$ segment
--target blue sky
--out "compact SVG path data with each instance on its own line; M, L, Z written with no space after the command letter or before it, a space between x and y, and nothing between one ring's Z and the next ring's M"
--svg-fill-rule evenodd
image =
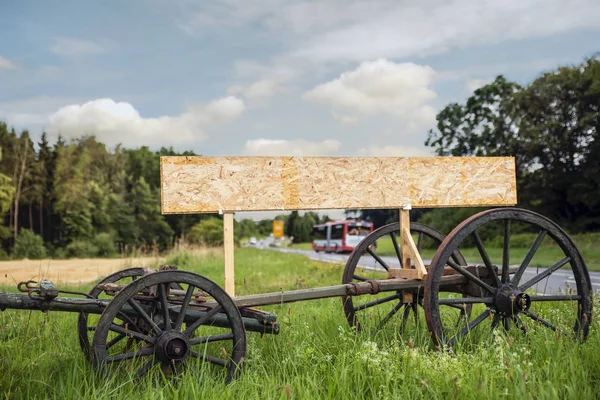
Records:
M576 63L600 49L600 3L596 0L552 1L371 1L329 0L315 1L229 0L27 1L0 0L0 118L19 129L28 128L36 138L43 129L55 137L59 132L68 138L91 132L110 145L121 142L126 145L172 146L179 150L190 149L204 155L427 155L432 151L424 146L427 130L435 126L435 113L451 101L463 101L473 89L500 74L524 84L542 73L564 64Z

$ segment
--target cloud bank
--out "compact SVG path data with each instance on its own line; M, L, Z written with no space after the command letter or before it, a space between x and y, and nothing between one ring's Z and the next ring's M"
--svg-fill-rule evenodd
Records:
M257 140L248 140L245 145L241 154L255 156L281 156L285 155L294 156L314 156L329 155L337 153L341 144L338 140L325 140L321 142L308 141L303 139L287 140L255 139Z
M108 98L94 100L85 103L65 106L51 115L47 130L51 134L59 134L65 137L72 138L87 134L94 135L100 140L110 145L121 144L129 146L147 145L152 146L163 145L167 142L172 143L189 143L206 139L207 135L203 129L209 126L226 123L238 118L246 109L243 101L233 96L216 100L204 105L191 108L187 111L177 116L164 116L156 118L144 118L139 113L129 102L118 102Z
M435 77L435 72L432 68L411 63L396 63L383 59L361 63L356 69L342 73L339 78L319 85L303 94L303 99L312 102L330 106L334 117L341 122L349 123L356 122L361 116L370 116L379 113L386 113L394 116L402 120L409 131L416 131L422 126L429 124L435 119L436 109L429 103L438 96L431 88Z

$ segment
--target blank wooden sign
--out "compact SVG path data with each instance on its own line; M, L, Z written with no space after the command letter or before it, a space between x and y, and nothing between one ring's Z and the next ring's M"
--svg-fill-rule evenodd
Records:
M230 157L168 156L161 158L161 176L162 210L163 214L208 213L246 211L402 208L408 205L415 207L499 206L517 204L514 157L508 157L306 157Z

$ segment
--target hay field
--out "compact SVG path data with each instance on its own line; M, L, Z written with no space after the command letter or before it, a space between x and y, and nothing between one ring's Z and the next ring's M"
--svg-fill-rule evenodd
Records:
M15 285L19 282L29 280L35 280L48 279L55 283L65 283L74 284L90 282L124 268L149 266L158 264L164 261L164 258L158 257L140 257L136 258L101 259L102 258L87 259L74 259L60 260L56 259L32 260L22 260L0 261L0 286L11 285Z

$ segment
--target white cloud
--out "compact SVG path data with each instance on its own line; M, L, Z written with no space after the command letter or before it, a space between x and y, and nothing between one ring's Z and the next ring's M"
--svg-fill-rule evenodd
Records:
M250 25L261 28L261 37L277 43L288 49L290 67L300 58L315 63L359 62L368 59L410 57L445 52L451 49L497 43L505 41L550 36L577 29L597 29L600 18L600 3L596 0L521 0L487 1L455 0L450 2L441 0L426 0L415 2L392 0L327 0L313 1L291 0L284 2L273 0L249 0L245 1L221 0L210 2L194 2L180 0L180 27L190 34L208 29L230 30Z
M281 80L274 78L266 78L255 82L247 86L237 85L232 86L228 89L228 93L233 94L241 94L248 99L265 99L270 98L279 93L285 90L285 88L281 86Z
M363 156L392 157L390 156L403 157L420 157L435 156L434 152L431 148L410 146L404 146L400 145L396 146L381 146L373 145L365 148L361 148L358 152L359 155Z
M1 56L0 57L0 70L3 69L16 69L17 67L17 65L13 62Z
M356 122L358 117L373 115L381 112L391 114L401 119L408 130L412 132L427 124L431 123L435 118L435 109L428 103L438 96L430 87L435 77L435 72L432 68L411 63L396 63L382 59L370 62L363 62L354 70L342 73L339 78L319 85L302 95L305 100L331 106L334 117L342 122Z
M473 93L475 90L480 88L484 86L488 83L492 81L494 79L488 79L468 78L465 84L465 88L469 93Z
M56 110L69 104L79 101L80 99L69 97L60 97L38 96L19 100L0 102L0 120L6 120L7 123L26 129L38 128L48 123L50 117Z
M245 108L243 101L235 97L231 96L213 101L205 105L191 108L183 114L176 116L164 116L156 118L143 118L132 105L126 102L116 102L111 99L98 99L82 104L70 105L62 108L51 115L47 130L50 134L60 134L66 137L79 137L85 134L94 134L100 140L110 145L120 143L130 146L145 145L154 146L169 143L187 143L204 140L207 136L203 129L210 125L221 124L231 121L238 117L244 112Z
M63 37L54 38L54 43L50 49L53 53L61 55L72 56L86 55L101 54L106 52L106 46L93 41L84 40L80 39Z
M302 139L292 140L283 140L257 139L255 140L248 140L245 145L242 154L246 155L261 156L280 156L284 155L297 156L315 156L336 154L341 144L338 140L325 140L321 142L315 142Z

